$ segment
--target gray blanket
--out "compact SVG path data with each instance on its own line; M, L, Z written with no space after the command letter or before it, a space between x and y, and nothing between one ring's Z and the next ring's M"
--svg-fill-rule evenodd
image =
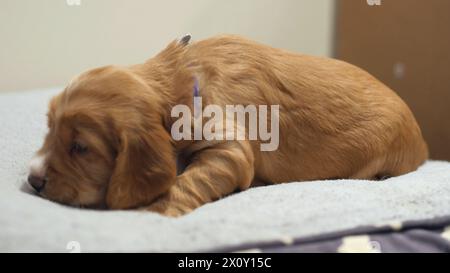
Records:
M417 171L403 176L377 182L349 180L323 181L284 184L250 189L204 206L190 214L176 219L168 218L152 213L129 211L96 211L66 207L40 198L32 194L24 184L27 174L27 164L34 151L41 145L46 129L45 115L49 98L59 90L54 89L17 93L0 94L0 147L1 151L0 166L0 251L46 251L67 252L71 249L85 252L102 251L144 252L149 251L204 251L234 247L241 245L277 241L289 244L293 239L333 232L362 226L387 224L396 227L400 221L426 219L450 214L450 162L429 161Z

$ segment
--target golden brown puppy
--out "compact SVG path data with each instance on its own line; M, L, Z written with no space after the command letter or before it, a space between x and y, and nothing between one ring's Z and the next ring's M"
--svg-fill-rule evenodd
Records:
M184 214L204 204L218 199L238 190L244 190L257 183L275 183L336 178L371 179L383 176L395 176L416 170L427 157L427 148L413 115L405 103L390 89L363 70L342 61L296 54L267 46L234 36L222 36L188 44L189 37L173 42L159 54L145 63L129 67L109 66L88 71L74 79L50 104L48 115L49 132L31 167L29 182L43 197L70 205L114 209L146 209L173 216ZM174 141L171 135L171 127L177 119L170 114L175 105L186 105L192 110L197 82L203 107L210 105L279 105L279 147L273 151L260 151L261 140L188 140ZM188 164L185 172L176 176L176 154L183 155Z

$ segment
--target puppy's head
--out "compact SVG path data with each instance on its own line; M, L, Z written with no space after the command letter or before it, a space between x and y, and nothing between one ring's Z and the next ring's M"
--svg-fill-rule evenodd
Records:
M161 98L157 95L155 90L130 70L125 68L107 67L93 70L83 74L76 79L60 94L50 101L48 116L49 130L43 145L32 161L28 181L43 197L62 203L76 206L119 209L133 208L149 204L157 197L165 192L173 184L176 173L176 165L170 137L163 125Z

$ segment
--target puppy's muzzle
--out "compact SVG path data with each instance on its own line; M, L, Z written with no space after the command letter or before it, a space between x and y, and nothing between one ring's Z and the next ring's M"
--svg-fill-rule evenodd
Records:
M46 182L46 177L42 176L29 175L28 178L28 182L38 193L42 191L44 189Z

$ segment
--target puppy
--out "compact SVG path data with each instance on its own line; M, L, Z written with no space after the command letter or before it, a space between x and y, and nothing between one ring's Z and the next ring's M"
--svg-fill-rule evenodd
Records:
M48 133L30 168L29 183L45 198L74 206L111 209L143 209L171 216L183 215L204 204L257 184L262 184L329 179L374 179L385 176L398 176L415 170L426 160L428 152L419 127L409 108L393 91L366 72L350 64L332 59L297 54L267 46L235 36L220 36L190 44L187 36L180 40L173 42L158 55L144 63L128 67L108 66L85 72L76 78L58 95L51 100L48 113ZM203 108L212 103L224 108L228 105L279 105L279 144L274 151L261 151L262 139L211 140L173 139L171 131L176 119L171 112L176 105L184 105L195 111L194 100L195 96L201 96ZM177 175L177 157L183 158L188 166L181 174ZM243 129L248 136L248 126ZM194 128L187 128L191 134Z

